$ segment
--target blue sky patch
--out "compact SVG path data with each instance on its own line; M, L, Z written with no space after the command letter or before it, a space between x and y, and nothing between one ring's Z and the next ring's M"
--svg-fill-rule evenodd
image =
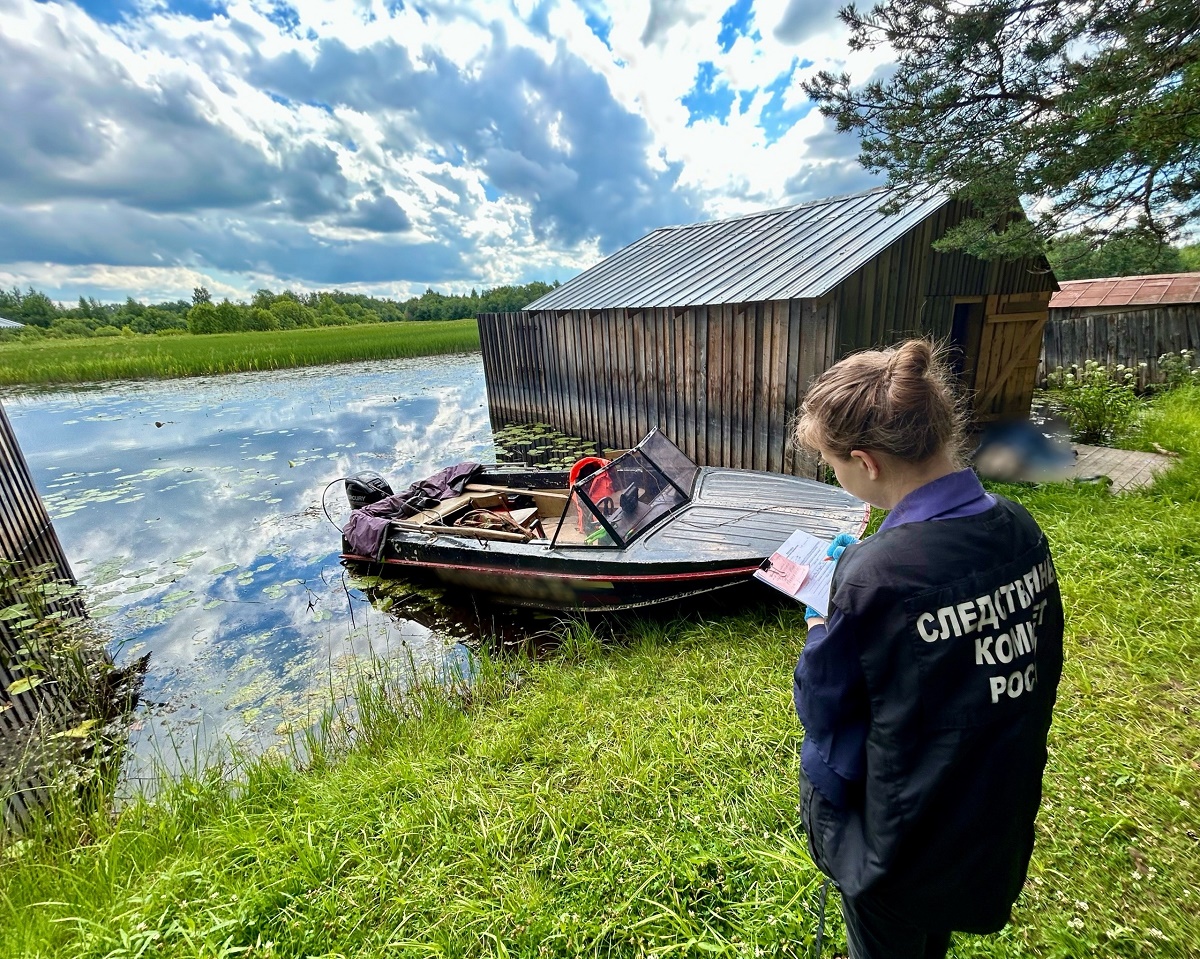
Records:
M752 14L753 0L738 0L721 16L718 43L722 52L728 52L739 37L747 35L752 21Z
M715 117L723 122L733 105L735 95L724 78L717 82L715 65L710 61L700 63L695 83L691 91L682 98L681 102L689 111L688 127L692 126L696 121Z
M485 179L482 182L485 197L490 202L495 202L501 198L502 193L494 187L489 180Z
M95 20L99 22L113 24L126 20L135 19L141 12L142 5L136 0L76 0L79 7ZM200 21L205 21L227 14L227 8L223 0L170 0L164 5L168 12L187 16Z
M602 42L607 48L611 50L610 38L612 25L610 20L602 19L590 10L585 13L585 22L591 30Z
M200 21L210 20L217 16L225 16L227 12L227 6L218 0L168 0L167 7L169 12L184 15Z
M552 39L549 21L549 17L552 5L550 0L541 0L526 17L526 24L535 34L547 39Z
M812 61L793 59L789 69L782 73L762 89L771 96L761 111L759 125L766 135L766 146L776 142L797 122L808 114L813 109L813 103L807 100L798 107L784 107L784 95L791 84L792 78L796 70L812 65Z
M104 23L117 23L128 16L137 12L137 7L134 0L77 0L79 6L95 20Z

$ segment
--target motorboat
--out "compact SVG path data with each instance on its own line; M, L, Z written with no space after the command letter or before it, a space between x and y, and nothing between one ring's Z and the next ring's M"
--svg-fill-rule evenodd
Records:
M351 568L374 575L397 574L430 579L451 590L468 590L502 604L554 610L621 610L674 601L754 581L753 574L797 528L830 540L842 530L861 536L869 517L869 506L840 488L801 477L770 472L699 466L656 428L635 447L610 458L583 457L569 469L486 466L455 470L442 498L386 496L360 498L343 532L342 558ZM361 535L370 523L375 536Z

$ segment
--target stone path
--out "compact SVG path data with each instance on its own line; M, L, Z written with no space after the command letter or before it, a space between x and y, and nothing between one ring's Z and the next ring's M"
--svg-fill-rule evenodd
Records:
M1076 444L1072 445L1077 452L1077 458L1071 474L1072 478L1082 479L1104 474L1112 479L1112 488L1113 493L1151 485L1155 474L1169 468L1176 458L1166 455Z

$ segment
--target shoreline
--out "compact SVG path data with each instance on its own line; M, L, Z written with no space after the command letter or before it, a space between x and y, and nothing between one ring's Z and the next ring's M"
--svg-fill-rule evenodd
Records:
M285 369L379 359L392 359L479 351L479 333L475 319L448 321L412 321L280 331L160 336L152 335L0 344L0 386L45 386L82 385L121 380L177 379L198 376Z

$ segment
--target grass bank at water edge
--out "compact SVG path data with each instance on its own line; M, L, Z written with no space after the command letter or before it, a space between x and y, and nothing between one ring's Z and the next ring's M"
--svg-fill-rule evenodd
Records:
M49 957L334 956L808 956L813 942L820 877L806 855L798 821L795 773L801 736L790 703L791 670L804 636L800 609L764 606L717 619L631 620L601 644L588 628L571 627L558 658L543 664L489 664L468 699L429 694L406 712L372 682L352 747L327 739L304 771L284 759L261 759L170 785L156 804L136 803L110 821L93 820L0 851L0 955ZM1162 397L1147 428L1152 441L1184 453L1175 469L1146 493L1112 496L1098 486L1005 487L1034 512L1052 540L1068 613L1067 653L1032 869L1010 926L994 937L957 936L952 957L1193 957L1200 942L1200 440L1200 392ZM844 955L844 934L831 896L825 954Z
M0 385L81 383L121 379L152 379L266 370L366 360L399 358L479 350L480 343L476 321L472 320L403 322L274 331L195 335L127 337L0 343Z

